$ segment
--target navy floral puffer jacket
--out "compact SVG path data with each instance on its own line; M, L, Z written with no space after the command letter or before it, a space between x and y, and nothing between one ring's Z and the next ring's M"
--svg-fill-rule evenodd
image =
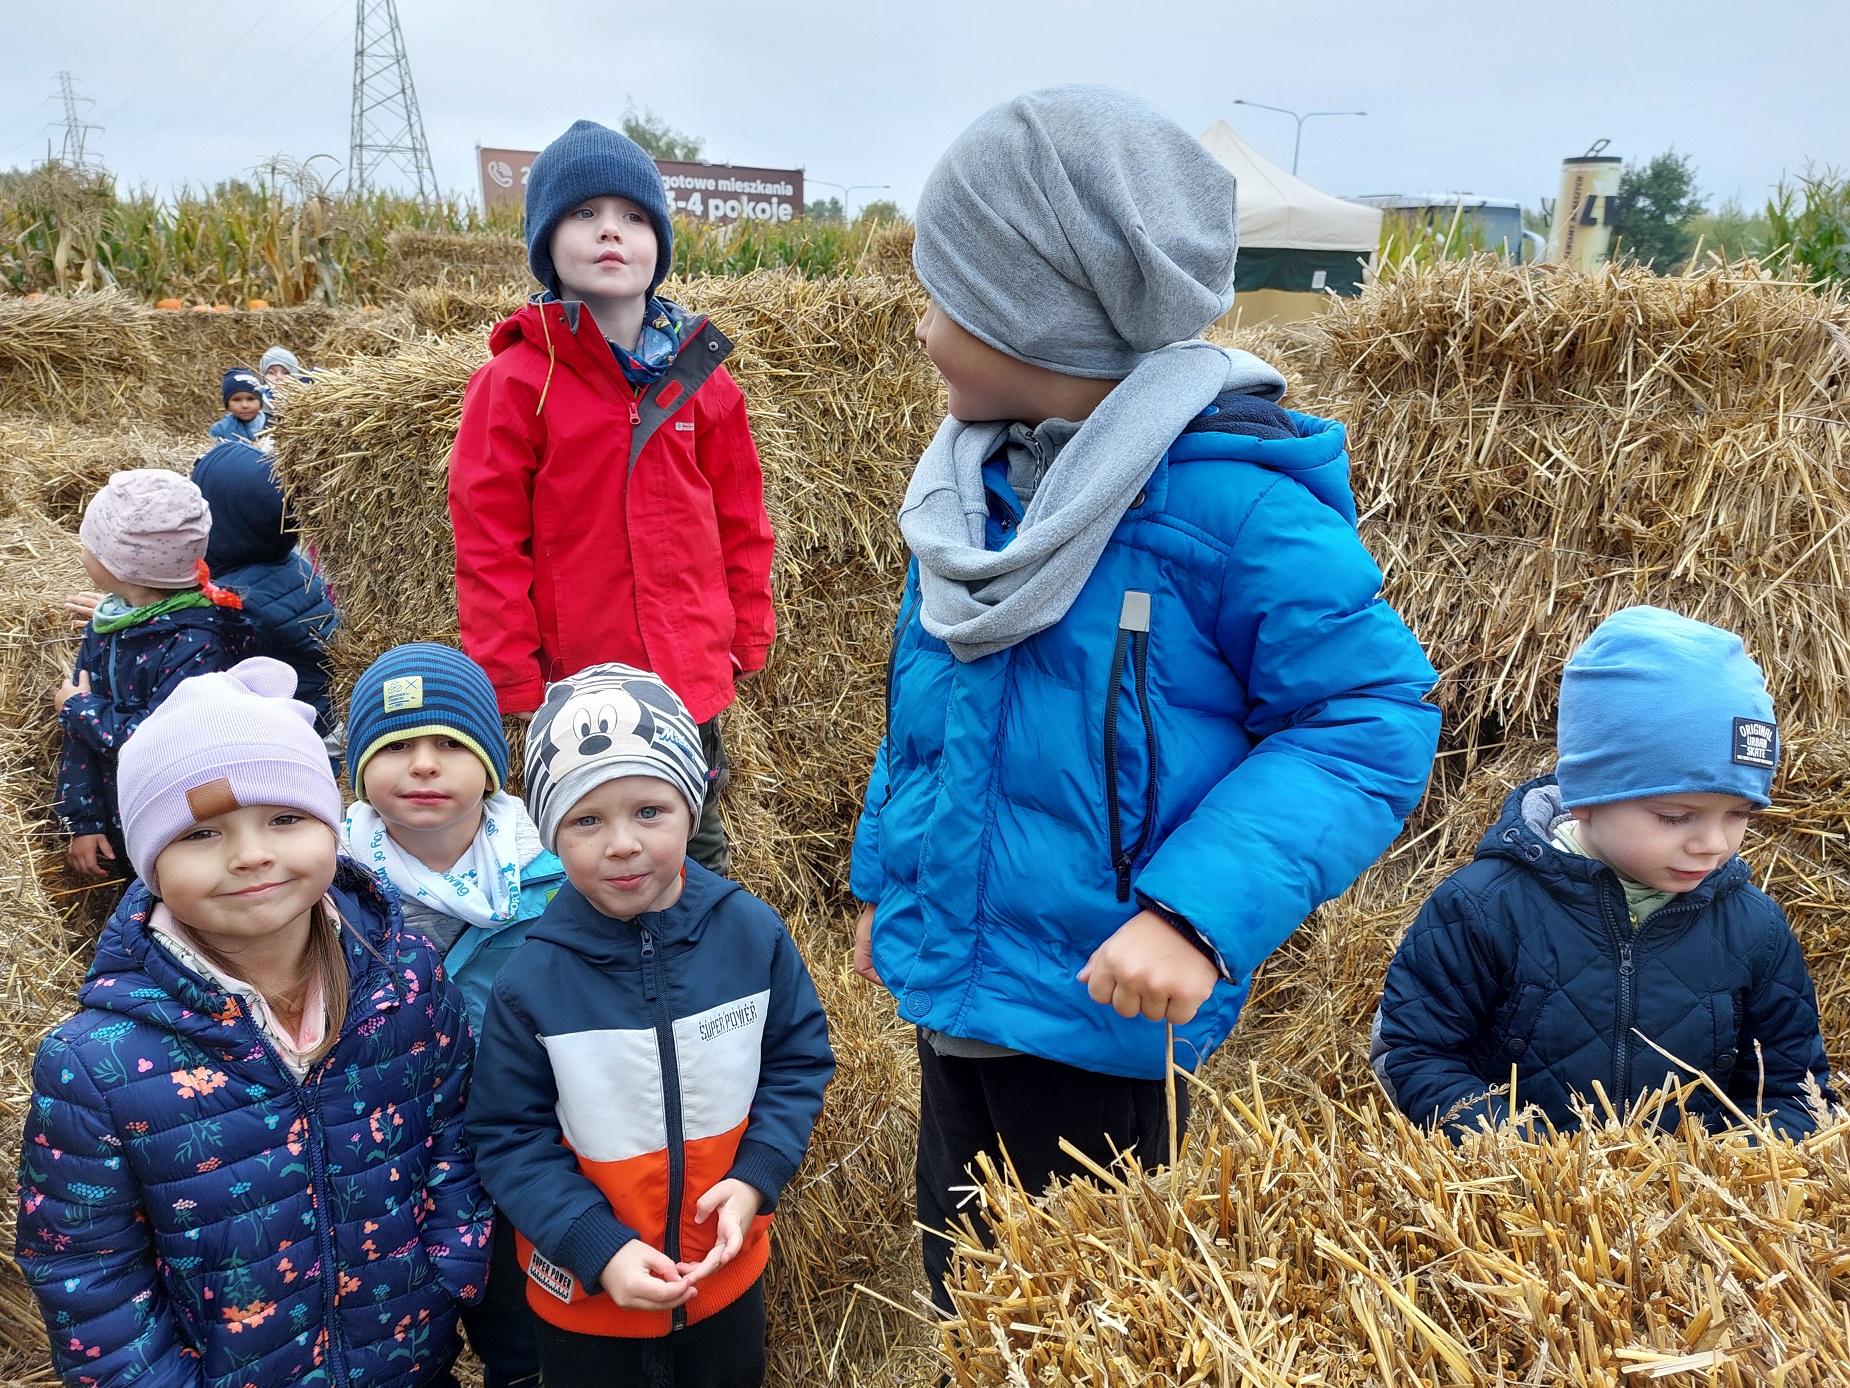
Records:
M332 895L343 919L352 984L350 1008L336 1045L297 1084L237 1000L211 989L149 934L150 894L136 883L105 929L76 1015L44 1040L37 1055L21 1163L17 1258L42 1307L58 1368L67 1384L202 1388L295 1384L412 1388L441 1378L455 1352L458 1304L478 1300L485 1277L489 1207L461 1140L473 1045L462 999L423 937L401 931L399 910L359 868L343 860Z

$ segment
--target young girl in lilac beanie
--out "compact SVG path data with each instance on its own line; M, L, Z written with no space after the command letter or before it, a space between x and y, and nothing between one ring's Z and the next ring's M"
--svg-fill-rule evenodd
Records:
M450 1385L459 1307L480 1298L488 1252L488 1206L460 1136L473 1049L462 999L424 938L401 930L400 913L367 874L337 854L341 798L289 665L260 657L184 681L122 748L118 782L126 849L138 878L104 931L76 1013L40 1045L21 1161L16 1258L40 1303L64 1382L214 1385L325 1380L389 1388Z

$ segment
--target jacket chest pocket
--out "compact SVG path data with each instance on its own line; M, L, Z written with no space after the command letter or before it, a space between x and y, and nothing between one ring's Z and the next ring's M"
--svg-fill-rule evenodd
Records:
M1550 990L1536 983L1519 983L1497 1018L1491 1037L1493 1057L1506 1063L1514 1063L1521 1060L1530 1047L1542 1009Z
M1151 702L1148 672L1148 649L1151 621L1151 596L1147 591L1129 590L1124 593L1110 670L1103 727L1104 778L1110 862L1115 875L1117 901L1130 902L1132 868L1153 836L1158 804L1158 742ZM1134 784L1125 738L1127 730L1142 750L1144 792L1140 815L1135 808L1135 797L1124 797L1121 782L1129 780ZM1130 836L1127 823L1137 823L1135 837ZM1127 686L1131 709L1126 709Z
M1708 1001L1713 1030L1713 1077L1719 1083L1726 1084L1739 1060L1741 1013L1740 1001L1733 992L1723 991L1710 994Z

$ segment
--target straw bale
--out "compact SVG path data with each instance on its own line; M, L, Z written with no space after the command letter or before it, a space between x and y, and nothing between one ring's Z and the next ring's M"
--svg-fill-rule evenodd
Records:
M483 329L517 311L527 302L531 281L477 284L473 279L454 279L444 272L434 283L409 287L402 295L403 308L412 326L418 331L440 336Z
M1563 659L1607 614L1630 603L1653 602L1738 631L1764 665L1782 711L1814 723L1850 712L1850 616L1844 527L1850 515L1850 309L1840 297L1769 279L1751 265L1715 266L1693 276L1660 278L1642 269L1611 268L1592 275L1504 264L1489 256L1387 275L1360 298L1339 300L1319 322L1299 406L1348 422L1363 534L1387 573L1386 591L1434 656L1451 738L1468 742L1484 724L1530 733L1546 727Z
M1850 1118L1799 1145L1763 1135L1711 1136L1693 1119L1672 1135L1651 1128L1652 1111L1528 1141L1508 1130L1454 1144L1418 1131L1370 1098L1347 1106L1261 1078L1256 1068L1236 1089L1195 1091L1199 1125L1177 1168L1150 1174L1130 1164L1066 1184L1036 1201L991 1166L982 1187L981 1212L996 1247L961 1239L953 1296L960 1314L942 1332L953 1384L974 1385L1202 1383L1296 1385L1558 1383L1608 1386L1685 1373L1732 1385L1842 1383L1850 1346L1843 1310L1850 1290ZM1675 1103L1659 1104L1667 1125L1676 1123Z
M912 256L915 237L915 226L911 221L901 220L879 226L872 232L856 264L856 275L907 278L913 275Z
M207 313L145 311L157 365L147 375L155 399L149 416L168 429L202 432L224 413L219 383L226 370L240 366L255 370L265 349L278 343L296 352L309 367L316 364L311 348L343 314L318 303L292 307Z
M111 291L41 299L0 298L0 412L49 414L56 417L111 418L129 414L141 404L148 376L158 368L155 340L147 324L152 315L128 294Z
M151 428L106 429L90 424L71 425L42 422L33 418L0 416L0 506L26 505L42 512L51 520L74 531L91 496L105 484L113 471L153 466L187 474L210 441L200 436L170 435Z
M404 286L434 283L441 277L471 277L486 285L529 280L525 242L521 238L512 236L414 231L399 231L390 238L389 273L392 282Z
M328 368L349 365L362 358L390 355L401 350L416 337L417 331L402 306L387 310L346 312L337 317L316 341L312 350L312 359L319 367Z

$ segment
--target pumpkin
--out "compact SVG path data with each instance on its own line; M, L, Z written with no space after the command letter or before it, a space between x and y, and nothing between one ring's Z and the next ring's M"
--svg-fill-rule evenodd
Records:
M159 300L155 306L158 310L173 311L180 311L184 309L184 305L182 299L169 297Z
M253 311L266 310L270 308L270 304L267 300L260 298L251 298L246 305L247 309Z

